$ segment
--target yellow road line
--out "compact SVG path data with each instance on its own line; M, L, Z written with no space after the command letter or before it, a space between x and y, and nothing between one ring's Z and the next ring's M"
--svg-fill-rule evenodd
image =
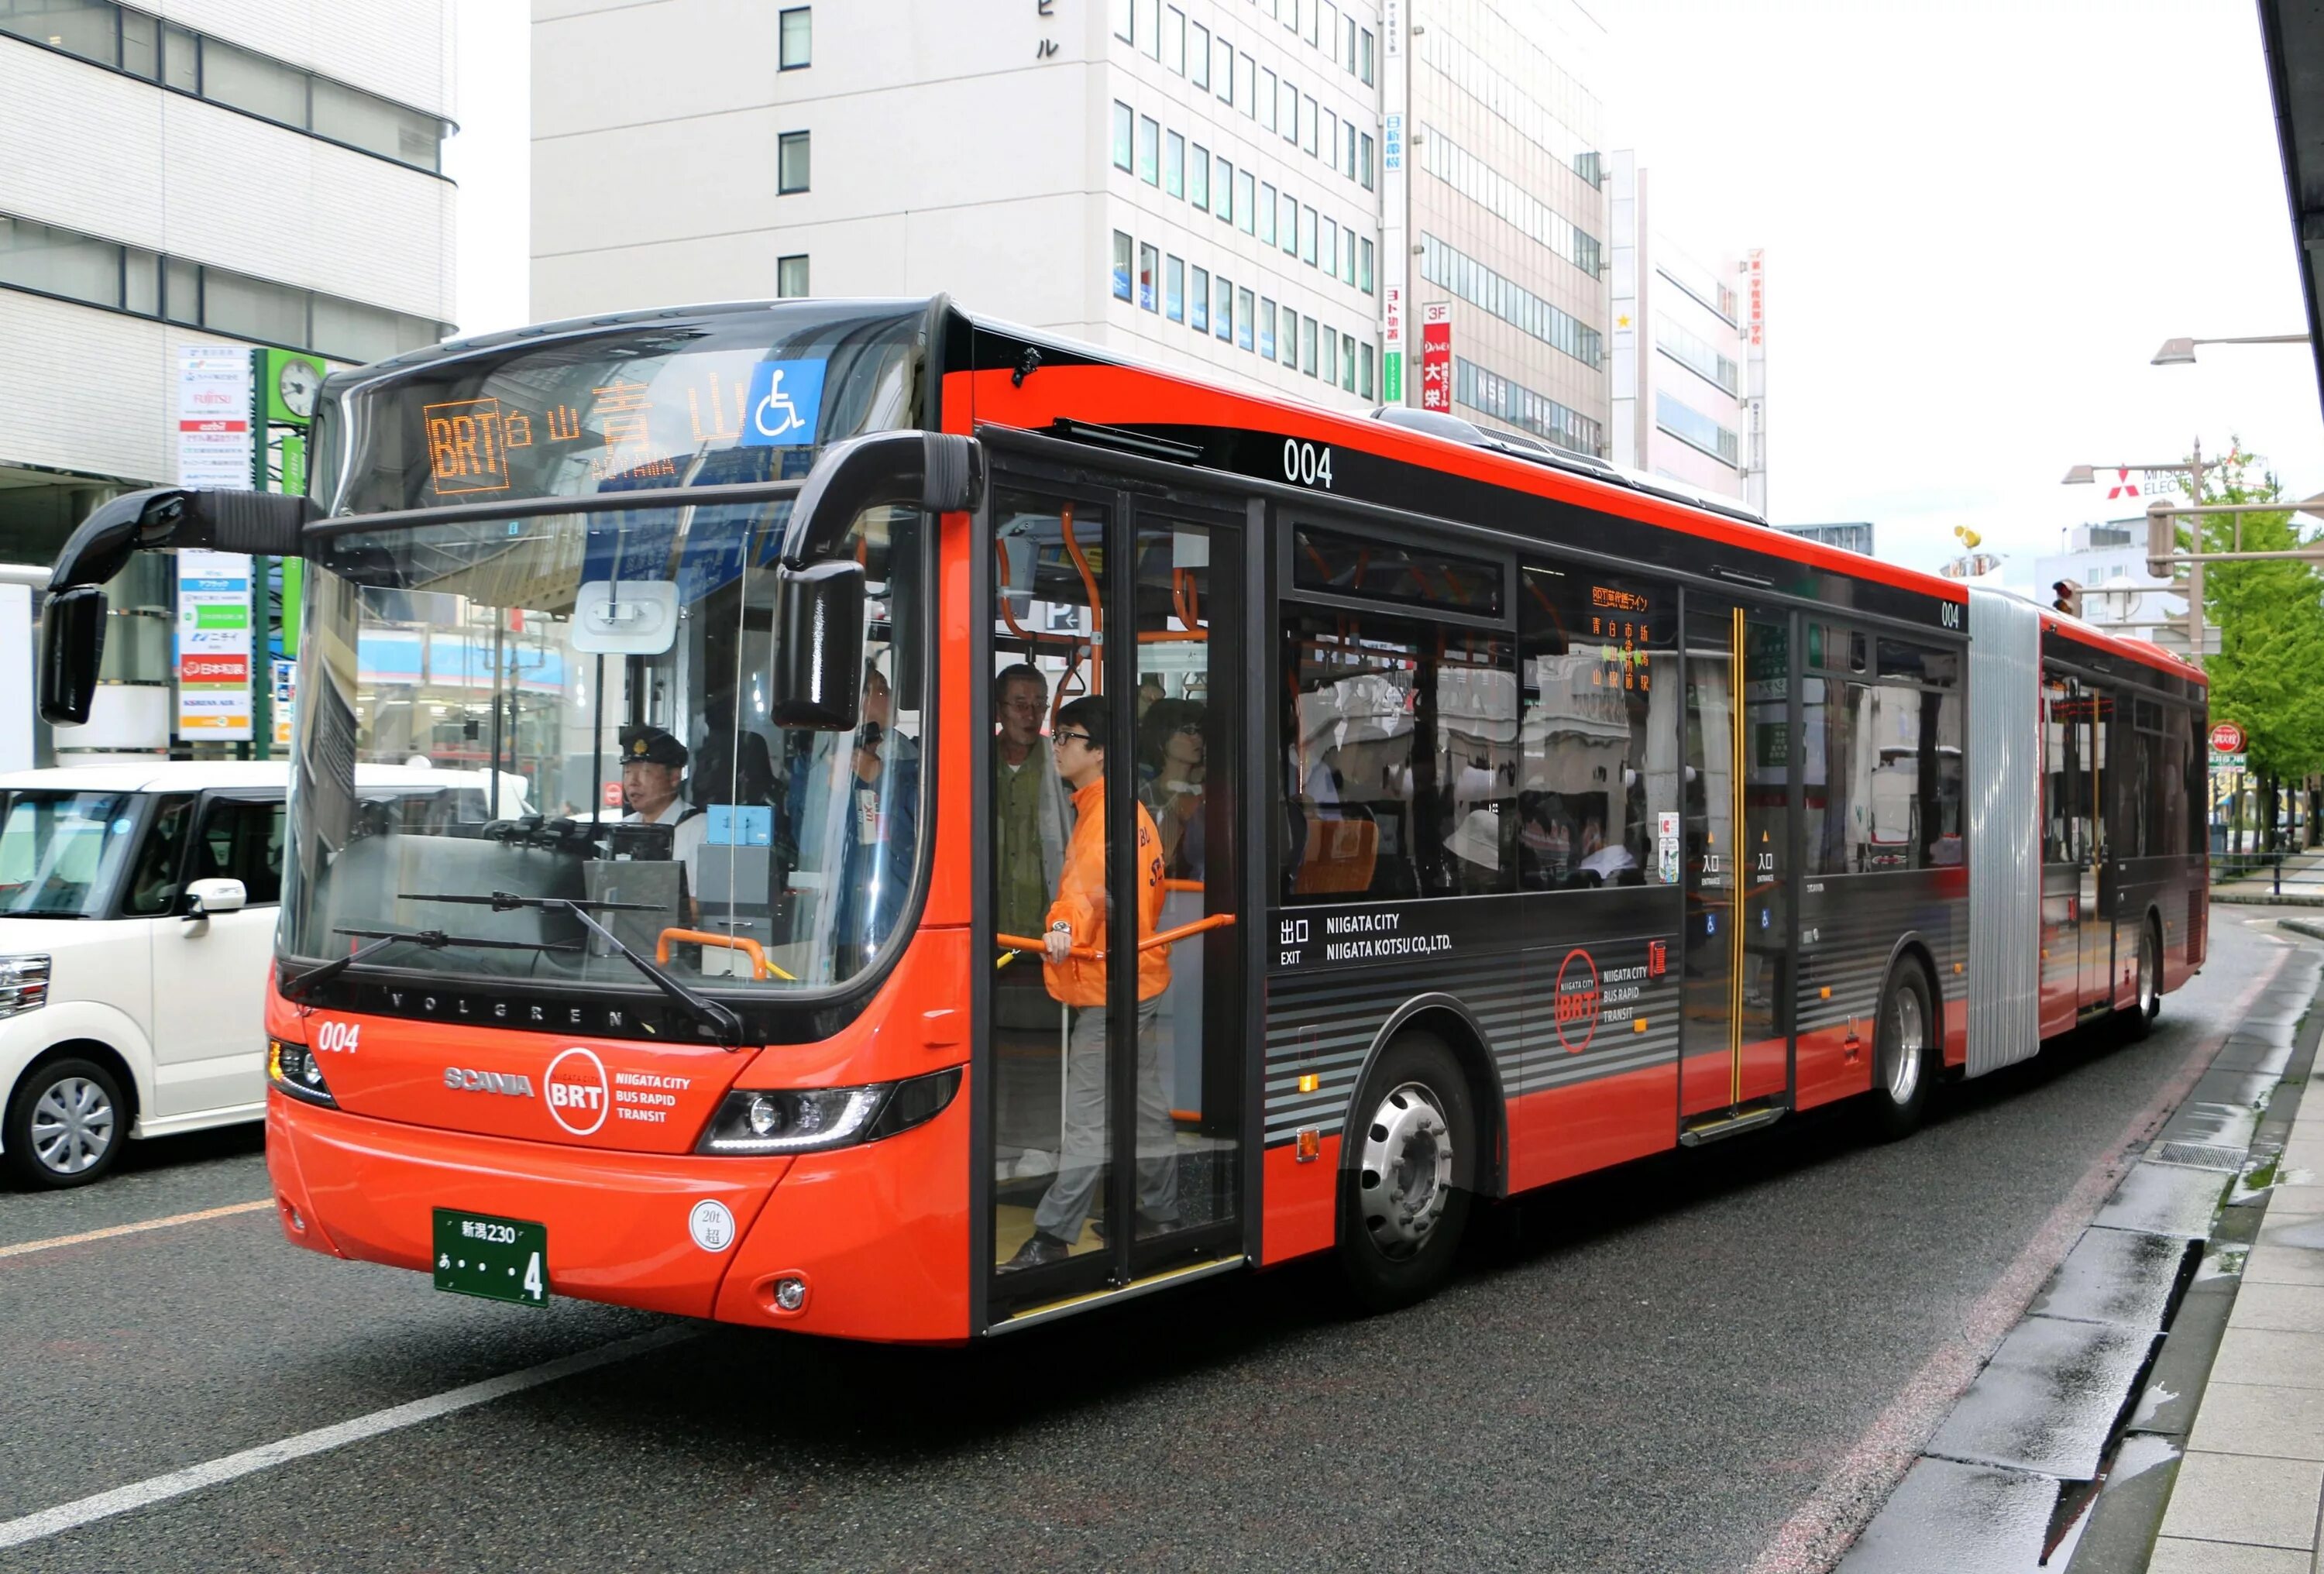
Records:
M265 1210L274 1206L271 1199L262 1199L164 1218L114 1226L64 1236L0 1247L0 1259L32 1254L38 1252Z

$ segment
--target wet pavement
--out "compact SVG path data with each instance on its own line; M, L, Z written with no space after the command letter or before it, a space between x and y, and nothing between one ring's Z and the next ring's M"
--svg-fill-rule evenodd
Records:
M2047 1567L2126 1574L2144 1569L2165 1496L2178 1478L2223 1311L2240 1277L2245 1248L2276 1171L2265 1123L2270 1107L2293 1108L2280 1079L2312 1052L2316 1033L2301 1029L2324 976L2324 953L2304 946L2283 954L2171 1117L2155 1131L2017 1325L2007 1334L1840 1565L1843 1574L2003 1574ZM2324 1100L2319 1100L2318 1168L2324 1171ZM2318 1188L2317 1221L2324 1224L2324 1187ZM2324 1320L2310 1335L2324 1348Z

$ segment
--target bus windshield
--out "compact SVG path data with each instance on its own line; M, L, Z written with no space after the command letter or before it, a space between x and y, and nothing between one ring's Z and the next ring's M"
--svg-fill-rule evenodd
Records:
M862 723L853 733L785 730L769 723L778 550L791 504L782 502L606 511L340 534L314 553L299 710L293 850L281 943L291 957L330 960L377 941L380 967L650 989L650 984L581 912L689 987L803 991L844 983L883 956L912 881L919 850L924 529L913 511L867 510L844 547L867 573ZM429 772L441 772L447 791L425 792Z

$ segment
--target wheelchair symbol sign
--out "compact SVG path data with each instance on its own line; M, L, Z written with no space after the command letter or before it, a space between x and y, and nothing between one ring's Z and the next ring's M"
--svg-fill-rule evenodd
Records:
M745 446L811 446L816 441L825 367L819 360L763 362L754 366L748 391L741 445Z

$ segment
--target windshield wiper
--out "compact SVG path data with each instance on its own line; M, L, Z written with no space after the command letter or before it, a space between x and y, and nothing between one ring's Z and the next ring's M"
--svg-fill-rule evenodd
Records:
M399 899L485 906L497 912L530 908L567 911L685 1010L698 1025L710 1030L730 1051L741 1048L742 1021L730 1008L698 994L632 950L614 934L591 916L590 908L604 911L663 911L659 904L530 896L497 891L484 895L399 893Z
M454 936L441 930L396 931L340 927L333 933L368 941L342 957L335 958L281 985L281 993L294 1000L304 999L316 988L389 945L400 942L415 943L428 949L461 948L568 952L581 949L580 943L568 941L550 942L512 941Z

